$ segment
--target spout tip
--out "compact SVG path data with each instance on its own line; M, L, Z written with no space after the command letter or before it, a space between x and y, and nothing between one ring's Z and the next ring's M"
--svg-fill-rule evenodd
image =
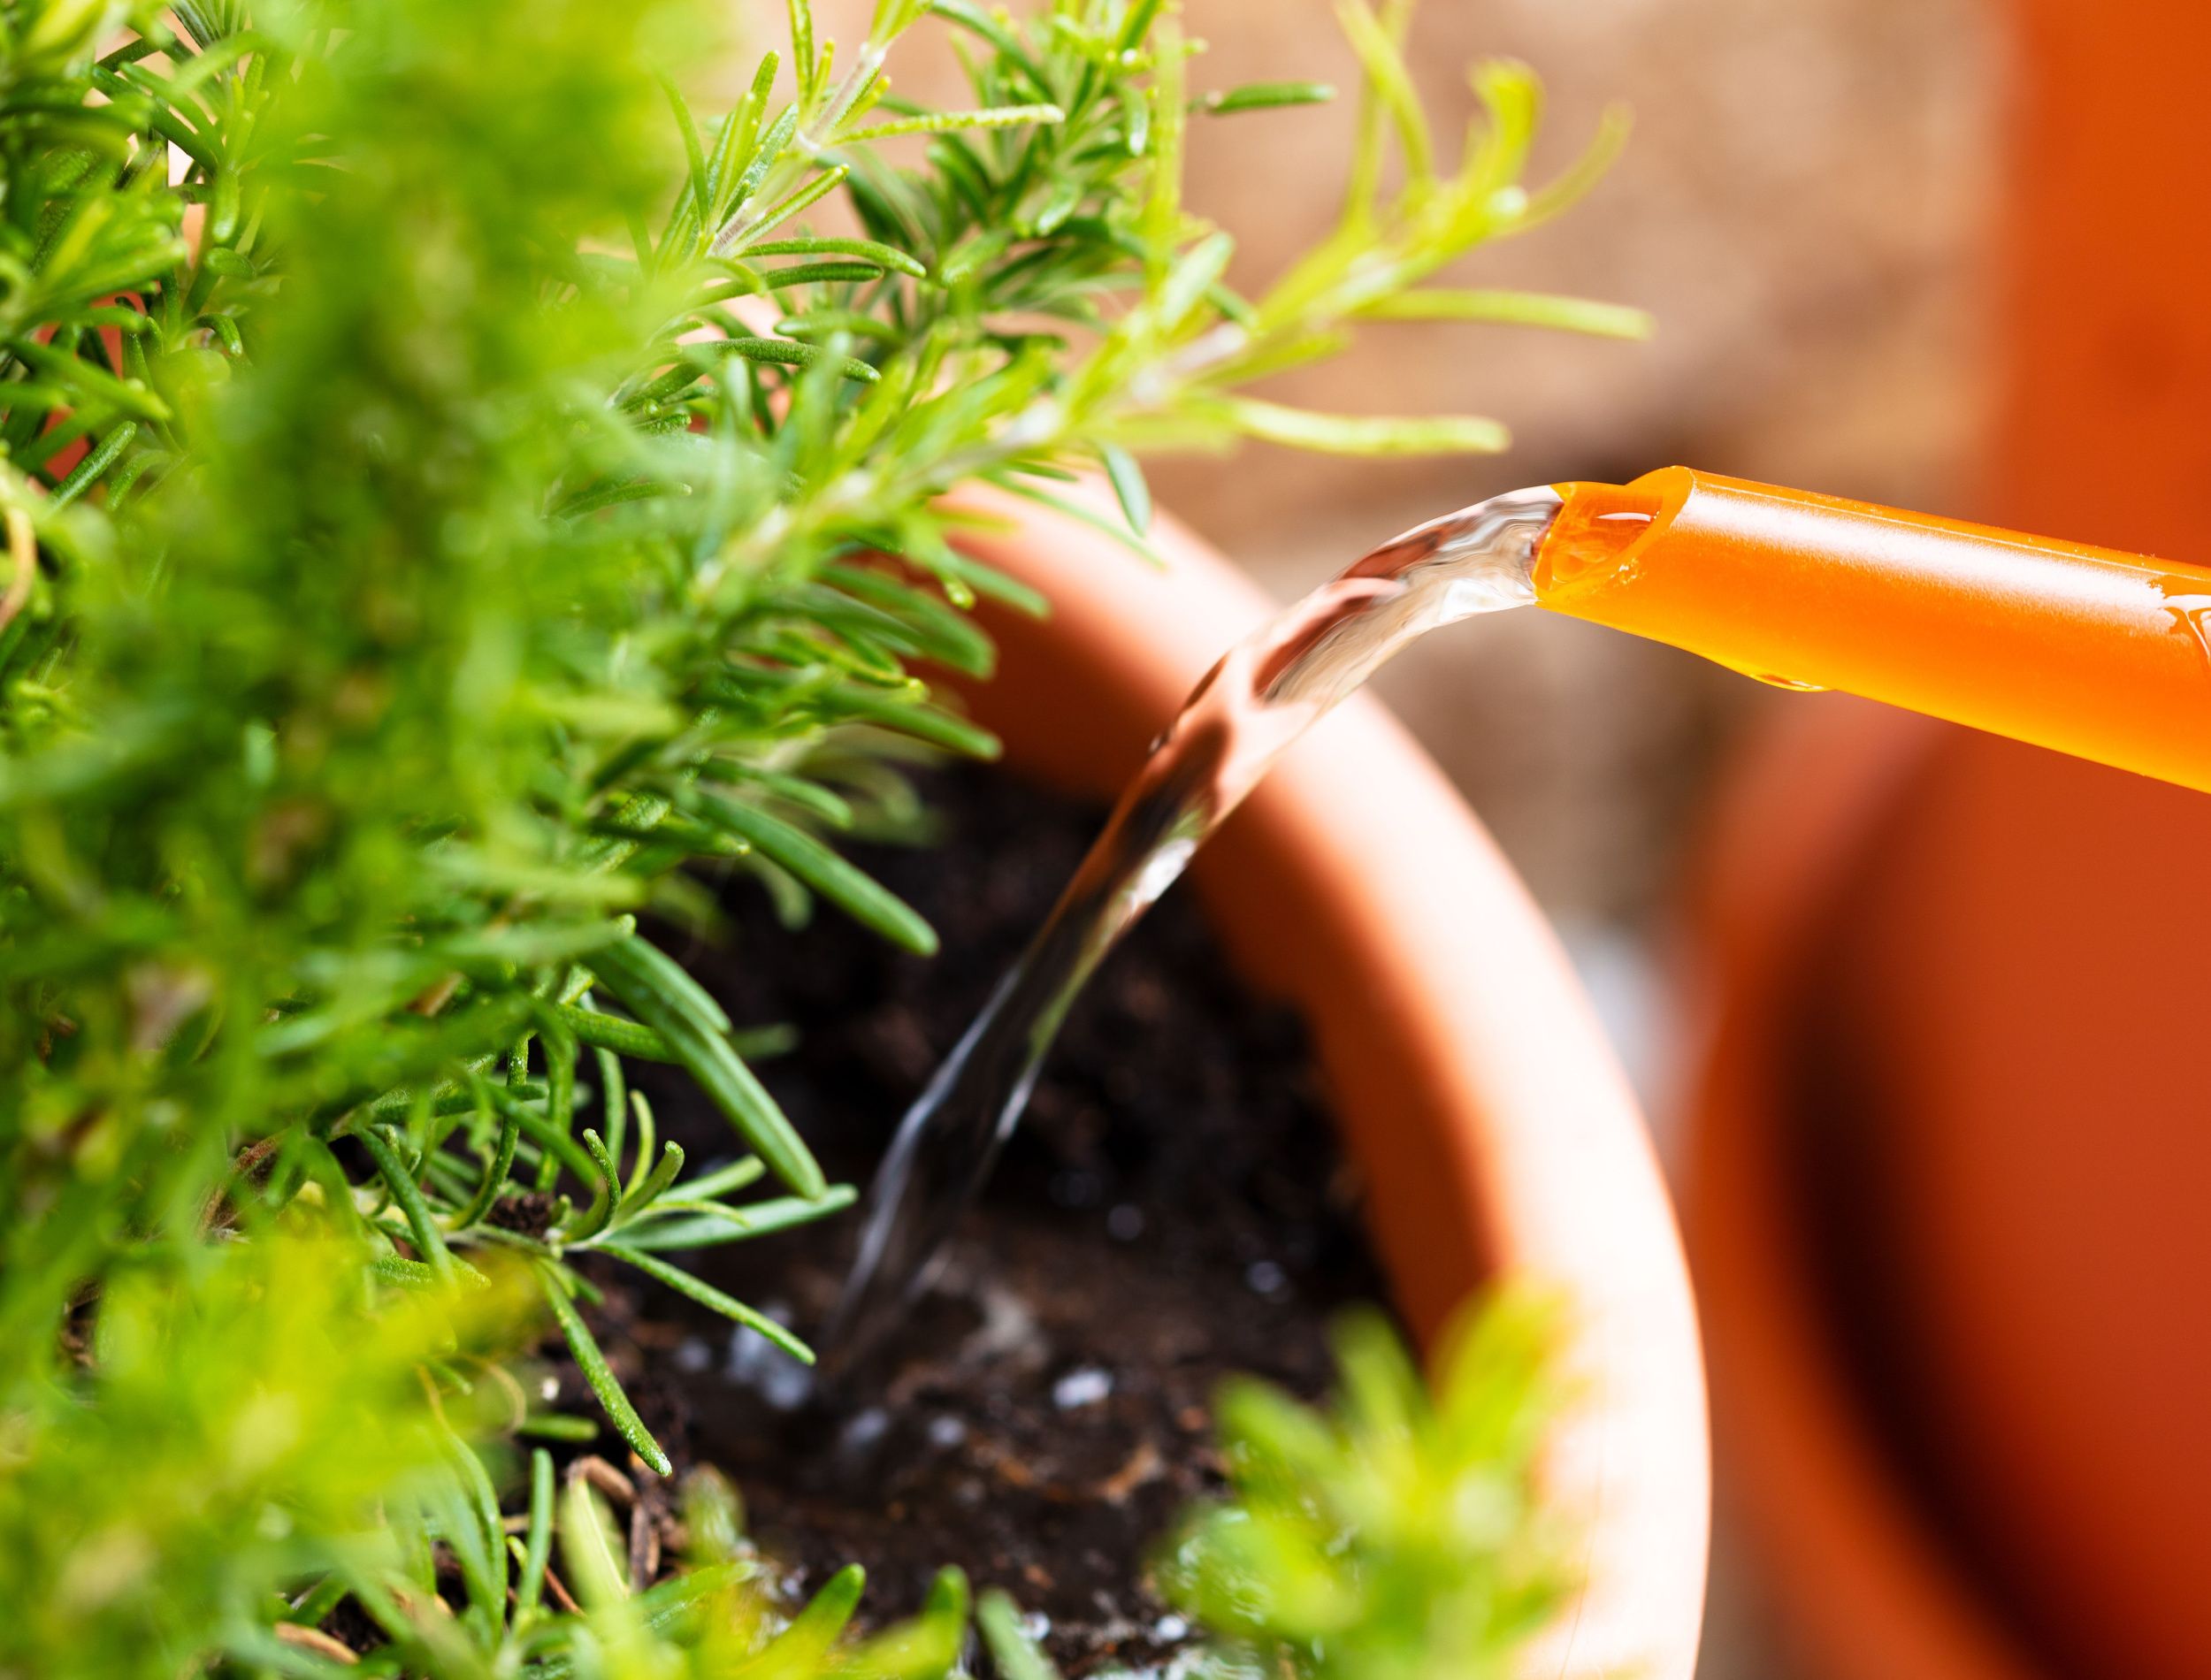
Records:
M1560 513L1536 551L1534 581L1539 600L1589 576L1616 567L1630 547L1648 532L1663 508L1663 495L1644 478L1626 486L1579 481L1555 486L1564 501Z

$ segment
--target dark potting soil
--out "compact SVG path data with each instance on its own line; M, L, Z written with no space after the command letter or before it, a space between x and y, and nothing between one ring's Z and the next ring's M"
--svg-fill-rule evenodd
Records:
M1315 1398L1331 1384L1326 1325L1335 1310L1383 1293L1300 1022L1232 976L1189 893L1170 893L1106 965L1067 1021L1026 1119L901 1344L837 1408L806 1401L803 1371L761 1340L654 1291L630 1332L646 1418L678 1462L717 1465L743 1495L749 1531L793 1600L847 1562L868 1569L864 1615L876 1623L913 1612L940 1565L1006 1589L1048 1628L1047 1645L1071 1672L1159 1660L1187 1635L1149 1583L1147 1565L1184 1506L1220 1486L1210 1403L1225 1377L1247 1371ZM864 1187L902 1111L972 1017L1072 872L1103 814L989 770L935 775L924 790L943 829L936 845L856 848L861 863L929 918L944 943L937 959L908 957L825 909L802 934L778 927L758 882L739 875L723 895L731 929L678 953L741 1026L790 1022L801 1035L798 1050L759 1070L833 1178ZM831 1223L735 1245L700 1256L703 1276L814 1337L832 1309L857 1228L851 1213ZM662 1120L704 1160L731 1152L727 1129L675 1078L646 1083Z

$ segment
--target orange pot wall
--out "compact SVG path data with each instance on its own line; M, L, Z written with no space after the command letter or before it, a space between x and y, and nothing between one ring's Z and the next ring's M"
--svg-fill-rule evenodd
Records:
M1850 1224L1882 1251L1869 1303L1881 1317L1873 1336L1926 1468L2008 1610L2066 1673L2167 1680L2211 1676L2211 1095L2204 998L2211 897L2193 889L2192 859L2211 859L2211 798L2011 745L1939 753L1853 897L1820 1012L1849 1053L1846 1074L1867 1108L1854 1135L1831 1141L1868 1189Z
M2018 15L2019 73L2010 208L1998 256L2006 357L1981 516L2024 529L2200 562L2211 561L2205 493L2211 474L2211 225L2204 213L2211 169L2211 7L2198 0L2009 0Z
M2192 861L2211 859L2211 800L1975 737L1947 744L1912 813L1910 836L1869 884L1865 919L1845 960L1894 1109L1885 1130L1896 1276L1913 1280L1900 1355L1920 1385L1928 1438L1950 1460L1962 1521L2067 1672L2186 1680L2211 1677L2211 1081L2205 1070L2211 897L2189 878ZM1987 509L2008 523L2201 561L2211 552L2211 245L2202 211L2211 179L2211 7L2198 0L2026 0L2022 11L2026 87L2005 266L2010 278L2008 381L1991 452ZM2211 736L2211 678L2196 715Z
M1801 706L1744 774L1710 859L1703 942L1718 1030L1695 1103L1688 1205L1722 1437L1793 1619L1834 1680L2111 1676L2142 1680L2211 1677L2211 1088L2202 1068L2211 904L2192 876L2211 849L2211 800L1951 729L1817 699ZM2211 171L2211 7L2200 0L2014 0L2022 50L2011 202L2000 253L2004 379L1977 518L2083 540L2211 562L2211 244L2200 210Z

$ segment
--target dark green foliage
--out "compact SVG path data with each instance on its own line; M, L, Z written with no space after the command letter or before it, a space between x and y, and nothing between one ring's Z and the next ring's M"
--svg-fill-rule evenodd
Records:
M1173 16L1148 0L1051 0L1021 24L960 0L885 0L842 72L792 0L791 69L771 54L735 109L700 118L663 73L717 47L706 0L4 1L0 11L0 1675L336 1672L312 1630L341 1604L386 1643L368 1666L455 1675L643 1672L675 1632L739 1673L807 1672L797 1646L761 1644L730 1562L632 1596L578 1492L557 1525L582 1617L547 1609L555 1500L542 1457L524 1474L504 1438L573 1439L593 1425L510 1404L499 1343L549 1317L639 1457L659 1455L592 1341L577 1255L597 1251L786 1344L788 1334L682 1270L683 1251L805 1223L847 1206L748 1068L774 1027L732 1021L638 930L641 913L711 921L692 863L754 876L795 916L815 897L915 951L934 935L833 849L839 831L896 829L913 807L896 766L914 745L988 757L991 737L931 696L929 665L986 673L990 646L960 614L977 593L1025 594L960 554L942 493L977 478L1044 500L1067 469L1102 462L1138 544L1150 504L1130 447L1263 436L1352 450L1495 445L1489 422L1331 420L1237 395L1238 385L1330 348L1363 317L1490 314L1619 330L1571 302L1406 289L1471 246L1549 214L1580 179L1530 195L1517 183L1534 97L1524 72L1486 72L1492 123L1456 172L1436 170L1396 54L1404 8L1348 13L1370 70L1368 133L1342 231L1263 295L1228 288L1228 243L1180 209L1185 121L1314 97L1302 86L1193 95ZM731 1124L731 1154L691 1169L625 1092L623 1057L681 1064ZM930 11L964 43L974 108L930 113L891 95L882 69L896 39ZM940 1674L955 1660L965 1591L948 1584L930 1618L866 1650L864 1672ZM1407 167L1387 194L1377 159L1387 131Z

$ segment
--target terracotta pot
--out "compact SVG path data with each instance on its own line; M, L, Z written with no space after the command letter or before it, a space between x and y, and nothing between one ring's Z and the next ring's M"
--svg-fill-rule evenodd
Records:
M1348 704L1298 745L1199 858L1195 882L1239 966L1256 983L1296 1003L1308 1022L1368 1194L1374 1234L1406 1317L1425 1336L1470 1294L1507 1272L1563 1286L1576 1314L1569 1355L1582 1395L1557 1443L1550 1472L1563 1505L1583 1522L1582 1596L1529 1672L1687 1680L1695 1663L1706 1561L1709 1458L1696 1323L1669 1203L1634 1102L1552 932L1492 843L1432 762L1378 705ZM968 544L977 555L1040 587L1055 603L1047 624L991 614L1004 653L998 678L975 692L977 713L1006 738L1013 762L1049 780L1100 797L1114 793L1190 687L1224 649L1271 610L1258 589L1171 521L1153 532L1171 563L1155 571L1094 530L1022 506L1019 534Z
M1802 702L1744 767L1707 851L1693 978L1711 1029L1691 1107L1687 1222L1710 1347L1724 1474L1824 1676L1888 1680L2094 1674L2153 1680L2211 1676L2211 1628L2200 1602L2211 1564L2210 1341L2202 1321L2211 1287L2211 1116L2198 1050L2211 908L2182 862L2211 852L2211 800L2027 749L1835 700ZM2211 133L2200 121L2211 14L2198 0L2014 0L2020 46L2011 196L2001 245L2001 392L1977 518L2201 561L2202 416L2211 395L2211 327L2201 266L2174 259L2169 216L2211 170Z
M1843 702L1806 708L1745 771L1709 851L1700 979L1713 1025L1695 1095L1687 1192L1692 1252L1710 1332L1718 1426L1731 1455L1729 1480L1827 1675L1892 1680L2099 1673L2174 1680L2211 1673L2200 1585L2211 1568L2211 1454L2203 1447L2211 1363L2200 1311L2211 1294L2211 1225L2200 1214L2211 1168L2199 1001L2211 903L2177 886L2174 859L2211 854L2211 800L2158 783Z
M1847 916L1847 891L1885 817L1893 817L1939 726L1849 699L1823 697L1796 706L1740 766L1704 850L1684 976L1702 1047L1687 1102L1685 1206L1711 1364L1715 1429L1724 1445L1722 1493L1746 1523L1758 1574L1777 1593L1794 1645L1825 1680L2030 1680L2038 1671L2013 1631L1972 1587L1970 1564L1952 1551L1877 1423L1827 1295L1828 1271L1811 1216L1825 1187L1809 1181L1798 1144L1802 1050L1818 1018L1820 937Z

